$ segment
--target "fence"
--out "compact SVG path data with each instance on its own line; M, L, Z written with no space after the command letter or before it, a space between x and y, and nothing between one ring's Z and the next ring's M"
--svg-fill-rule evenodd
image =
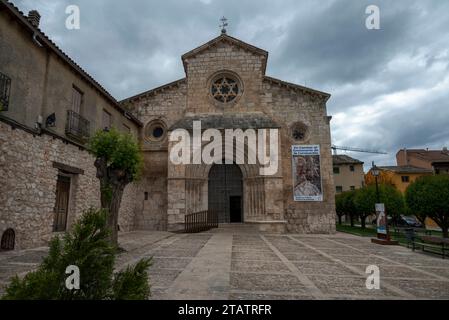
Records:
M185 227L184 231L187 233L194 233L209 230L213 228L218 228L218 217L216 213L210 210L206 210L185 215Z

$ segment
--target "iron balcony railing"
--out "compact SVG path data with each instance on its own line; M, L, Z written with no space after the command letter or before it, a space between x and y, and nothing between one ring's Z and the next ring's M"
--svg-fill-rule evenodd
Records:
M71 110L68 110L67 113L66 134L67 134L80 139L87 138L90 136L90 122L77 113Z
M0 73L0 111L4 111L8 110L10 92L11 80L9 77L2 73Z
M212 211L206 210L185 215L185 233L194 233L209 230L213 228L218 228L218 215Z

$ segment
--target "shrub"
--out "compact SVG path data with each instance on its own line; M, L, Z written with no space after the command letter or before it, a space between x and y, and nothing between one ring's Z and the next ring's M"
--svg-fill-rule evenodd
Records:
M104 210L88 209L74 226L62 239L55 237L51 240L49 254L44 259L36 271L30 272L22 280L16 275L11 281L2 299L9 300L72 300L91 299L95 300L106 299L146 299L150 293L147 270L150 264L150 259L140 260L136 265L114 275L113 270L115 261L116 249L108 240L109 232L106 226L106 214ZM66 280L69 275L65 273L68 265L74 265L78 267L80 272L80 288L72 290L66 289Z

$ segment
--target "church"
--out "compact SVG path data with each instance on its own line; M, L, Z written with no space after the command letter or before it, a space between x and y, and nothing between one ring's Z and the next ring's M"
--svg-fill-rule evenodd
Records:
M128 98L120 102L124 108L130 110L144 125L141 143L145 161L145 168L139 188L144 194L142 206L136 213L136 225L144 229L177 231L183 228L184 215L209 209L216 212L220 223L239 223L252 224L261 231L274 232L330 233L335 231L334 191L332 171L330 128L326 107L329 94L266 76L268 52L228 35L223 28L221 35L181 56L185 73L184 78ZM261 163L240 162L223 152L223 160L212 164L200 163L174 164L170 159L170 154L175 144L169 137L173 132L181 129L191 133L195 123L200 123L202 131L212 129L223 132L230 129L278 131L276 145L278 154L276 172L269 175L261 175ZM254 145L246 139L242 155L246 160ZM230 144L223 140L223 145Z
M186 215L208 210L221 223L237 223L251 225L257 230L269 232L322 233L335 233L335 212L330 129L326 106L329 94L266 76L268 52L228 35L225 29L215 38L183 55L184 78L119 101L54 43L40 28L40 14L34 9L26 15L8 1L0 0L0 7L0 45L0 250L24 249L46 245L53 236L69 229L89 207L100 207L100 189L93 158L86 144L95 131L113 127L134 137L139 142L144 160L144 167L140 180L130 184L125 189L120 208L118 226L120 231L147 230L179 231L184 229ZM181 153L184 161L175 161L183 135L185 144L192 147L193 155ZM203 161L207 150L215 161ZM198 149L204 151L198 158ZM220 147L209 148L212 143Z

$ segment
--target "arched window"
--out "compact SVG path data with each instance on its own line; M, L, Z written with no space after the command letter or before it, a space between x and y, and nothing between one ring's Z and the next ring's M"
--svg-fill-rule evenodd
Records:
M3 251L4 250L13 250L15 246L15 233L13 229L9 228L2 234L1 241L0 249Z

